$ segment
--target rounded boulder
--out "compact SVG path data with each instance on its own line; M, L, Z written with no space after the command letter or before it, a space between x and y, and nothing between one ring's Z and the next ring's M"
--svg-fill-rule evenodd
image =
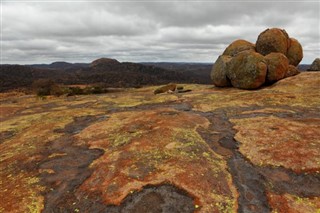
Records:
M294 76L300 73L301 72L297 69L298 68L292 65L290 65L289 64L288 69L286 73L285 77L289 77Z
M252 43L245 40L240 39L233 42L227 47L223 53L223 55L235 56L237 54L243 51L250 50L255 51L255 45Z
M285 56L287 53L288 48L290 44L290 43L288 35L285 30L284 30L277 28L272 28L264 31L259 35L257 40L256 43L256 51L264 56L272 52L279 52L284 54Z
M267 72L267 65L263 55L256 52L250 51L243 51L238 54L232 58L228 64L227 76L230 80L233 87L244 89L256 89L262 85L265 81Z
M289 64L295 66L297 66L301 61L303 57L303 52L301 44L295 39L294 38L290 38L290 47L288 49L287 53L287 57L289 60Z
M280 53L270 53L264 57L266 61L267 65L267 72L266 81L270 83L271 83L275 82L284 78L288 69L289 65L289 61L287 57L284 54Z
M232 57L227 55L220 55L214 64L212 68L210 76L212 81L213 81L213 84L218 87L224 87L231 86L231 83L226 74L227 70L227 66L228 62L232 59Z

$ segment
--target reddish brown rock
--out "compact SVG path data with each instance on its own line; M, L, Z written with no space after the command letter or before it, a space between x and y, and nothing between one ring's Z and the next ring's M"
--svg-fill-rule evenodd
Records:
M292 65L290 65L289 64L288 69L286 73L285 77L289 77L294 76L300 73L301 72L297 69L298 68Z
M255 89L261 86L265 81L266 76L267 72L267 66L263 56L258 53L250 51L243 51L231 59L228 66L227 72L227 76L231 81L231 83L234 87L244 89Z
M231 83L226 74L227 70L227 64L232 58L231 56L225 55L220 55L214 64L213 69L212 67L211 75L210 75L214 85L218 87L224 87L231 86Z
M278 52L282 53L286 55L287 53L288 48L290 44L288 35L285 30L283 30L276 28L272 28L264 31L258 36L258 38L256 42L256 48L257 52L263 55L266 55L272 52Z
M287 52L287 55L286 55L289 60L289 64L292 65L297 66L299 64L303 57L303 52L301 44L295 39L294 38L290 38L290 46Z
M318 197L301 197L287 193L281 195L269 192L267 194L268 201L270 206L273 210L273 212L284 213L296 213L319 212L320 206L320 198Z
M227 47L223 53L223 55L235 56L237 54L243 51L248 50L255 51L255 45L250 42L249 42L245 40L240 39L233 42Z
M280 80L284 78L287 71L288 70L289 62L287 58L284 54L280 53L271 53L267 55L266 54L265 58L268 68L266 81L269 82L274 82Z

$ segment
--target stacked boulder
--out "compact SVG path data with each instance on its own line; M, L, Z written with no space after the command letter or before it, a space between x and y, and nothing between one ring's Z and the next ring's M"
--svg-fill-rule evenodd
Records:
M222 87L232 86L237 88L246 89L256 89L265 84L270 84L287 77L295 75L299 73L297 67L303 57L302 45L295 39L289 37L285 30L283 30L276 28L266 30L259 35L255 45L254 44L244 40L237 40L231 43L225 50L222 55L219 56L214 65L211 72L211 78L215 86Z

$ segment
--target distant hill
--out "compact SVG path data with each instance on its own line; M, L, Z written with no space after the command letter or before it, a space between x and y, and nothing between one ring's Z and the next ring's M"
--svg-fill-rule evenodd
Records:
M85 63L77 63L59 62L54 62L50 64L37 64L27 65L34 68L47 69L64 69L78 68L87 67L91 64Z
M299 70L302 71L307 71L309 69L310 65L311 64L299 64L298 67Z
M175 62L177 63L163 62L144 62L141 64L148 65L149 65L169 70L178 72L188 76L192 76L192 77L197 83L204 84L209 84L211 83L210 74L213 64L214 63L181 63Z
M199 78L191 73L169 70L155 66L144 64L125 62L121 63L115 60L103 59L99 59L90 64L75 64L64 62L56 62L48 65L44 64L30 65L2 65L0 69L0 91L3 91L23 87L30 87L33 81L40 79L51 79L60 84L91 84L100 83L108 87L139 87L145 85L155 85L164 84L172 82L179 83L200 83Z

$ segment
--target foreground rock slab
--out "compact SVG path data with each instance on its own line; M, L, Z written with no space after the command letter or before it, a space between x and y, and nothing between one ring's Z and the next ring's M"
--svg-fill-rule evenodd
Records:
M120 92L100 95L65 97L40 99L34 96L28 96L21 94L1 94L0 157L0 212L180 212L318 212L320 207L320 134L318 130L320 126L320 74L316 72L307 72L281 80L269 87L253 91L230 88L221 89L207 85L183 85L185 89L191 89L190 93L152 94L157 87L130 89Z

